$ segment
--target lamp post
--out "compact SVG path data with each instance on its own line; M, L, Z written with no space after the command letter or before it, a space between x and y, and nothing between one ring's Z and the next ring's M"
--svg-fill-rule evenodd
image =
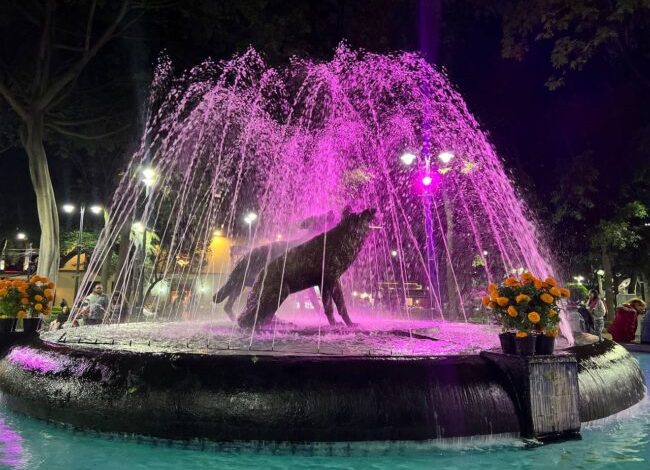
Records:
M82 251L83 241L83 235L86 206L82 203L79 207L79 227L76 248L76 262L75 271L74 294L75 299L79 290L80 268L80 259ZM62 211L67 214L73 214L76 209L75 205L68 203L60 207ZM103 212L103 207L95 204L90 207L90 211L97 216Z
M144 313L145 296L144 273L145 275L146 254L147 232L148 213L150 197L152 190L158 179L158 175L156 169L149 167L144 167L141 172L141 182L143 183L145 190L145 198L143 210L143 215L141 223L142 229L142 262L141 275L140 296L141 312Z
M602 297L603 293L603 288L602 284L605 273L604 269L601 268L596 271L597 278L598 282L598 287L599 293Z
M245 223L248 225L248 238L249 246L252 242L252 223L256 221L258 217L254 212L249 212L244 218Z

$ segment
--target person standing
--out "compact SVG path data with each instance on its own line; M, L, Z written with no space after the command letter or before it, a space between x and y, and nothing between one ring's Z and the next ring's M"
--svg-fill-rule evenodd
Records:
M602 340L602 334L604 327L604 322L606 311L604 303L600 297L599 290L593 289L589 291L589 296L586 307L588 311L593 319L593 328L594 332L598 337L600 342Z
M103 287L101 283L98 283L94 285L92 292L83 300L81 307L81 315L84 319L85 325L97 325L102 323L105 315L106 315L108 307L108 298L103 291Z

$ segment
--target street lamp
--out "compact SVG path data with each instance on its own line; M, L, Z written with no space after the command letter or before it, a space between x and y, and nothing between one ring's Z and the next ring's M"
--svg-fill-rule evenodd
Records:
M448 164L455 156L452 152L448 151L443 151L438 155L438 159L444 164Z
M578 284L582 284L585 278L583 276L579 275L575 276L573 278Z
M401 162L406 165L409 166L415 162L416 158L417 158L415 154L408 152L404 152L400 157Z
M249 239L249 244L250 244L252 240L251 227L252 223L257 220L258 216L253 212L249 212L244 218L244 222L248 225Z
M20 241L25 241L27 239L27 235L26 234L22 232L18 232L16 235L16 239Z
M79 207L79 217L80 215L78 237L76 248L76 262L75 273L74 296L76 297L79 288L80 268L80 260L83 242L84 219L85 213L85 204L81 204ZM73 214L77 206L67 203L61 206L61 211L67 214ZM103 209L98 205L94 205L90 208L92 213L96 215L102 212Z

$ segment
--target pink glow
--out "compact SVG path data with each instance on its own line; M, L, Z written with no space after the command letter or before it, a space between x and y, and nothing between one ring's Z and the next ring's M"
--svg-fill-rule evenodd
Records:
M134 155L111 205L112 223L102 234L85 275L86 282L96 278L119 238L121 227L141 217L141 183L128 175L147 164L158 169L157 188L174 188L174 204L160 224L172 241L171 251L201 257L210 245L214 227L222 227L223 235L255 245L274 240L280 232L284 241L308 236L293 222L330 211L338 217L346 205L355 210L373 206L378 209L376 224L382 230L372 230L360 255L341 281L351 305L376 311L375 320L389 312L388 316L409 320L414 313L404 300L411 295L406 286L415 284L425 311L414 312L435 319L464 319L476 314L481 293L475 290L521 266L541 277L553 274L550 253L495 150L461 96L443 74L415 53L400 53L384 55L355 51L341 44L328 62L297 58L284 68L273 68L253 49L220 64L207 61L172 81L172 65L163 61L158 68L151 94L150 115L140 149ZM195 297L182 314L185 319L222 312L207 296ZM137 261L132 260L118 276L139 291L142 281ZM147 212L151 226L166 197L154 188ZM407 149L415 155L442 155L427 162L414 159L408 167L399 157ZM220 286L226 279L227 269L214 269L208 274L208 285ZM157 297L148 308L161 312L169 311L169 298ZM174 262L165 268L168 279L188 279ZM490 253L481 269L472 269L472 262L486 250ZM250 209L260 216L254 223L245 224L242 219ZM350 296L352 291L372 293L373 302L359 298ZM283 307L302 302L299 296L292 296ZM394 248L400 256L390 256Z
M42 373L60 372L63 368L63 364L55 358L49 354L41 352L35 349L28 347L14 347L8 356L8 361L27 370Z

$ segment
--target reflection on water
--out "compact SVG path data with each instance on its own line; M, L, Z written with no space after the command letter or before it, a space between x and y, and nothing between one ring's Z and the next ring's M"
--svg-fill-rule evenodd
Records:
M583 425L582 440L529 447L516 438L500 437L421 443L398 442L394 443L322 444L308 446L229 443L218 445L201 442L183 443L110 435L100 435L48 424L12 413L0 407L0 468L15 469L71 470L180 469L195 470L221 468L249 470L253 468L298 470L315 468L381 470L445 468L462 470L507 469L541 470L546 469L616 469L647 470L650 466L650 400L646 400L616 416ZM650 377L650 355L637 355L647 381Z

